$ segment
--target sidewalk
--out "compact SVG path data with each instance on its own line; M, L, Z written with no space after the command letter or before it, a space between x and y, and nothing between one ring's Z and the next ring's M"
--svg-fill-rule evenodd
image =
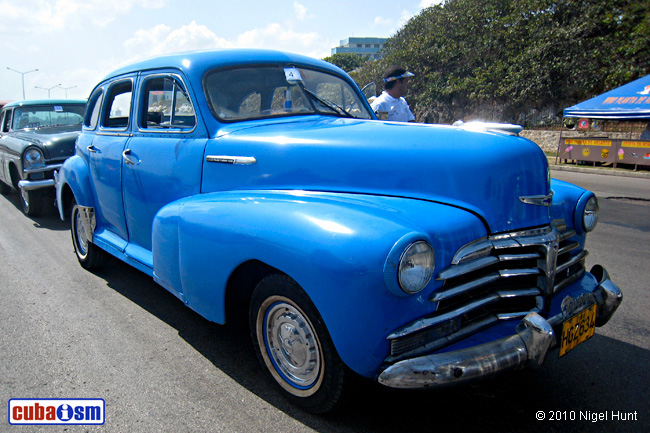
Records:
M608 167L595 167L587 165L580 165L568 163L555 163L557 157L553 156L548 156L548 163L551 170L560 171L568 171L586 173L605 175L626 177L645 178L650 179L650 170L641 170L635 171L632 169Z

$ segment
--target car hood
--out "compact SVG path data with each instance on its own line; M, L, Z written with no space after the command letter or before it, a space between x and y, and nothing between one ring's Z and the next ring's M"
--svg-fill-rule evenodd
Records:
M218 138L207 141L206 158L210 156L255 157L255 164L243 165L205 162L202 192L238 189L290 189L384 195L434 201L465 209L479 216L492 233L516 230L550 223L548 207L522 203L521 196L549 195L548 163L545 156L536 144L524 138L491 132L477 132L446 126L317 117L288 121L262 122L231 125L219 131Z
M44 150L46 159L51 160L62 160L74 155L74 148L76 139L80 132L80 126L55 126L46 128L30 129L16 132L12 134L15 138L22 140L27 143L38 146Z

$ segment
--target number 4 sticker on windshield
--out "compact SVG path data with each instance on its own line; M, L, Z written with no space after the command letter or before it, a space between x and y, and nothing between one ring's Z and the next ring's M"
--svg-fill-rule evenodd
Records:
M302 81L302 78L300 73L298 69L294 67L290 68L284 68L286 80L289 82Z

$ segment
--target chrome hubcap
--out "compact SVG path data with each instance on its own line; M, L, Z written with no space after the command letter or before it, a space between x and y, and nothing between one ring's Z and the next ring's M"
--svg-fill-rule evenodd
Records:
M25 208L28 208L29 206L29 194L25 189L21 188L20 189L21 197L23 201Z
M300 388L307 388L311 386L318 380L321 367L321 355L319 345L309 322L297 308L290 304L283 302L277 302L270 307L265 316L264 329L268 352L273 361L274 366L283 377L294 386Z
M86 231L84 226L80 220L78 209L74 214L74 228L76 236L76 245L78 252L81 257L85 257L87 253L88 249L88 241Z

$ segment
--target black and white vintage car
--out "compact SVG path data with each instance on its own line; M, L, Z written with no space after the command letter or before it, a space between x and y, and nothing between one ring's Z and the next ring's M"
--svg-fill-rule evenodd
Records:
M54 204L54 171L61 167L63 161L74 154L74 145L82 124L86 100L58 100L50 99L15 102L5 105L0 114L0 194L7 195L14 188L20 192L23 211L30 216L38 216L47 202Z

